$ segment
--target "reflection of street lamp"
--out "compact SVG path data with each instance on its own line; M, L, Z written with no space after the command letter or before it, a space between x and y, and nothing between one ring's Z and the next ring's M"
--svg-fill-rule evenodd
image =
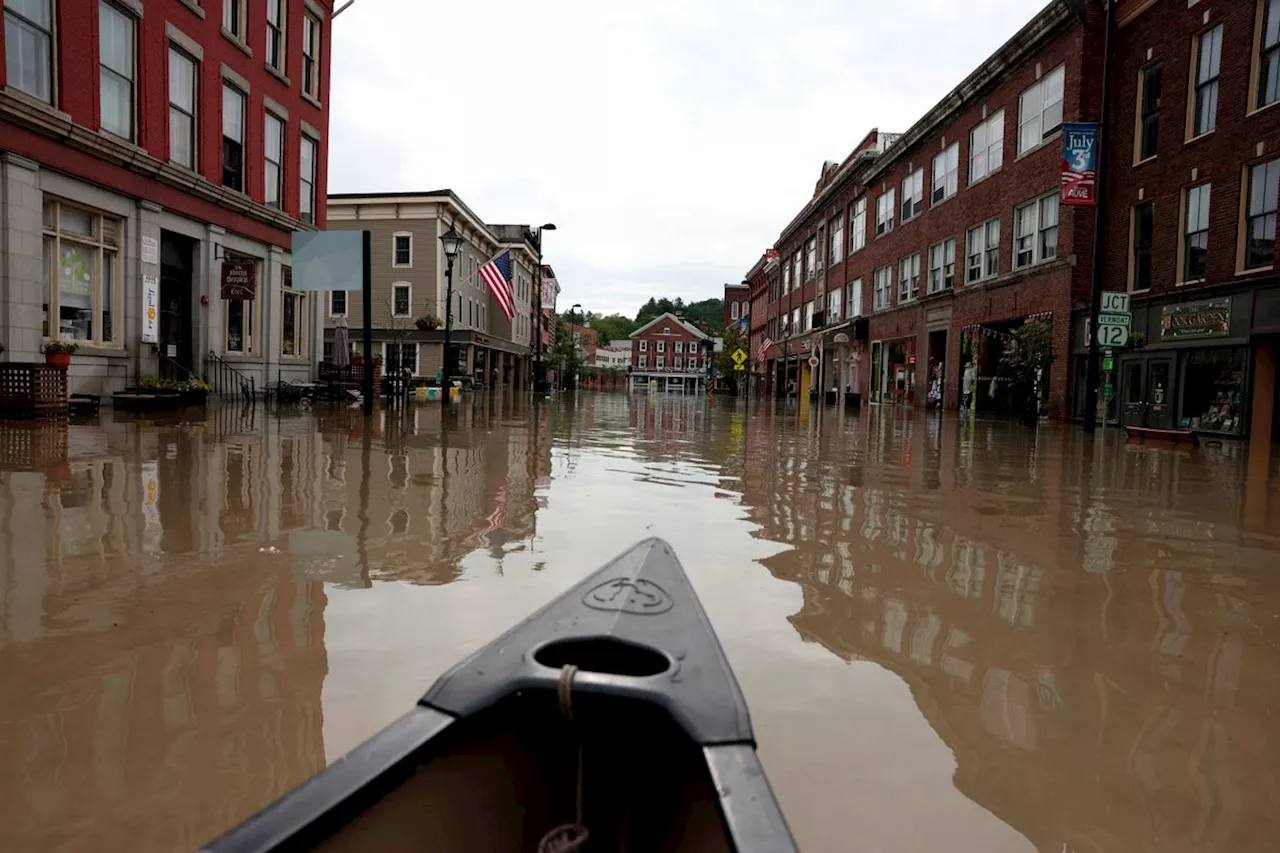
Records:
M535 381L540 385L545 386L545 375L542 356L543 348L544 318L542 304L542 232L556 230L556 225L552 223L546 223L537 229L537 262L536 275L537 283L535 289L533 309L533 316L537 317L536 328L536 354ZM545 387L538 389L545 392Z
M447 260L446 273L447 287L441 382L441 393L442 405L447 408L449 403L450 373L449 355L452 299L452 279L454 262L460 251L463 240L451 224L449 229L440 238Z

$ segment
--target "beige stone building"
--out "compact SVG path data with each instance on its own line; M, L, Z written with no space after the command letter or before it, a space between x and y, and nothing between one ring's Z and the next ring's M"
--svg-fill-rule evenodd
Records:
M420 330L416 321L429 315L443 322L446 315L446 260L439 240L452 224L466 241L454 265L451 346L455 361L449 375L487 385L519 385L528 381L535 275L538 253L536 231L524 225L487 225L450 189L422 192L329 195L329 230L369 230L372 238L372 308L374 355L382 359L385 373L406 366L414 377L434 379L443 361L443 327ZM336 318L346 316L353 353L361 351L362 293L337 291L324 294L324 359L331 359ZM510 249L517 314L508 322L479 274L480 267L504 249Z

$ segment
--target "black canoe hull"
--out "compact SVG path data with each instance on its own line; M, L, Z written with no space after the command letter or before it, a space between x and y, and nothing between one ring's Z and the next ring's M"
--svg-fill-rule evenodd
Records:
M708 621L670 547L650 539L628 551L441 678L413 710L308 781L205 848L210 853L262 853L287 850L358 851L532 851L548 829L574 820L579 807L591 838L587 849L686 851L792 851L796 848L758 759L745 703ZM581 669L572 677L569 715L557 692L567 663Z

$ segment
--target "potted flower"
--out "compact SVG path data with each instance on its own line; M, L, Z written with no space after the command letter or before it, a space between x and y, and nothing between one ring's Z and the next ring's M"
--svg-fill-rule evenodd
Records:
M79 348L75 342L55 340L45 344L43 349L46 359L46 363L57 368L64 370L69 368L72 354Z
M438 329L442 326L442 321L437 316L430 314L426 314L415 319L415 325L419 331L430 331Z

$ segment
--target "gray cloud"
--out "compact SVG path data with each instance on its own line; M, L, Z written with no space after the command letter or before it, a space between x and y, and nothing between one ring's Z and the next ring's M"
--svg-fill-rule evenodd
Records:
M1042 0L895 0L654 0L646 4L610 4L580 0L535 4L514 0L445 4L408 0L360 0L334 22L329 189L342 192L452 188L490 222L558 223L545 248L569 300L594 310L632 314L650 295L705 299L742 275L810 196L823 159L842 159L871 127L903 131L1044 6Z

